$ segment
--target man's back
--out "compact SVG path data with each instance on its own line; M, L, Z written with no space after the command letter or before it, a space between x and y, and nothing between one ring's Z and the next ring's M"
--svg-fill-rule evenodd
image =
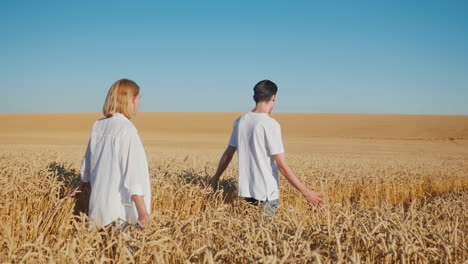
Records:
M260 113L248 112L240 117L236 120L229 144L230 145L237 148L239 159L239 196L252 198L263 201L268 200L275 200L279 198L279 191L278 170L273 155L284 152L281 136L281 129L279 124L266 113Z
M221 157L218 167L214 176L209 180L214 189L218 187L220 177L230 163L235 152L238 151L239 161L239 196L245 197L247 202L254 204L258 204L267 211L275 212L278 207L279 192L278 169L294 187L304 195L308 203L314 206L322 206L322 194L309 190L295 175L286 162L281 136L281 129L278 123L269 116L276 103L278 87L272 82L268 80L262 80L254 86L254 94L253 98L256 104L255 108L250 112L245 114L236 120L229 144Z

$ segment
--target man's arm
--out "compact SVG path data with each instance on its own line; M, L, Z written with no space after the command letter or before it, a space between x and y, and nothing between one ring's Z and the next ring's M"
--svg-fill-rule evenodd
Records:
M220 176L221 176L230 163L237 149L234 147L229 145L226 149L221 158L216 172L214 176L211 178L209 182L211 186L215 189L217 188Z
M323 200L322 202L323 195L319 193L310 190L297 178L292 170L287 163L285 157L284 153L273 155L273 156L277 164L277 166L282 175L284 175L287 180L298 190L304 195L306 199L309 204L320 208L323 204Z

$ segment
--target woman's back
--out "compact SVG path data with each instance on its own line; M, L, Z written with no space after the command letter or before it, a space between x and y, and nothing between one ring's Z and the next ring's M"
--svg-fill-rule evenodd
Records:
M106 225L120 218L121 219L130 223L136 223L139 215L131 198L133 194L143 195L148 212L150 211L151 198L149 177L146 156L142 144L135 127L125 116L119 113L115 113L112 117L97 120L93 127L91 137L81 169L84 181L90 181L91 185L91 194L89 208L89 216L92 221L102 225Z

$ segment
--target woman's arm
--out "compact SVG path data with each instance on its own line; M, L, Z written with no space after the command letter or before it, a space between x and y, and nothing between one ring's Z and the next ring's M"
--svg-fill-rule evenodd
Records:
M79 186L76 188L72 190L67 194L63 197L65 198L70 197L75 197L75 196L80 194L83 190L85 188L90 186L90 184L89 182L85 182L81 181Z
M70 197L74 197L78 194L82 192L85 187L89 187L90 185L89 180L90 182L90 146L91 140L89 140L88 143L84 158L83 159L80 168L80 172L81 180L80 185L76 188L72 190L67 194L63 198Z
M129 130L126 135L122 137L119 146L119 165L121 169L123 184L121 191L123 193L127 193L129 198L133 201L138 214L138 222L141 228L149 224L149 214L151 206L146 204L144 199L147 194L150 198L151 194L146 185L150 184L147 161L144 149L141 140L138 135L136 129ZM126 219L127 222L130 219Z
M143 227L144 227L149 224L149 215L146 208L145 204L144 197L143 195L132 195L131 197L135 204L138 214L138 221L140 226Z

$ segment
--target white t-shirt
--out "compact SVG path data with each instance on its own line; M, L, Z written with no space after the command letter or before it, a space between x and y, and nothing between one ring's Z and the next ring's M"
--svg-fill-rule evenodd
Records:
M91 182L91 193L89 205L89 217L92 223L106 225L120 218L121 219L135 225L138 218L138 214L134 203L130 196L135 195L143 195L145 203L148 213L150 213L151 203L151 196L150 181L146 156L141 140L135 127L130 120L120 113L116 113L113 117L100 119L95 122L85 156L81 165L81 174L82 182Z
M278 122L265 113L258 113L248 112L240 117L235 121L233 131L230 140L229 145L237 148L239 165L238 191L238 195L244 197L250 197L262 201L279 199L279 189L278 170L273 155L285 152L284 151L281 134L281 129Z

